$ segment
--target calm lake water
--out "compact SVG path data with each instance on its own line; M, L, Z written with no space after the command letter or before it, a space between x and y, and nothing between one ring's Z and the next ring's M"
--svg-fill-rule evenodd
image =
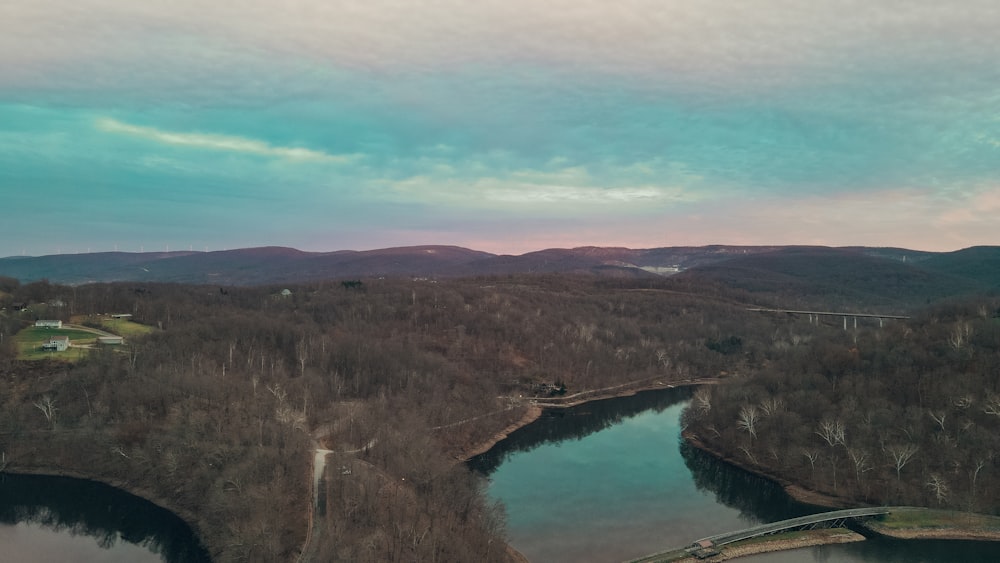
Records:
M690 390L675 389L592 403L563 411L553 411L470 462L471 467L489 476L489 494L506 505L510 543L534 563L591 562L619 562L670 548L683 546L709 535L825 510L792 501L776 484L723 463L683 443L680 437L680 417L690 397ZM858 544L818 547L740 559L749 563L818 561L823 563L888 562L964 563L1000 561L1000 544L979 542L899 541L875 538Z
M56 477L0 474L0 561L26 563L208 563L210 559L185 522L172 513L140 498L100 483L84 480Z

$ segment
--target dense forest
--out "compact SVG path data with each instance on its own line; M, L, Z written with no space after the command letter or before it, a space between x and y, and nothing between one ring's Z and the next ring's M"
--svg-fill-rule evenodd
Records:
M235 288L162 284L97 284L74 287L7 281L2 299L30 306L5 316L0 443L11 471L60 471L91 476L137 492L179 513L194 525L216 561L278 561L295 559L305 542L311 513L310 482L314 449L333 449L325 481L325 500L312 532L311 553L319 560L505 560L502 510L488 503L478 482L458 460L524 415L528 398L542 389L561 386L571 393L632 382L642 384L746 370L766 344L746 337L738 354L721 354L705 346L754 321L769 324L760 314L736 311L730 303L693 294L657 281L625 281L555 276L464 280L376 280L283 287ZM157 328L151 335L132 339L121 349L103 348L78 363L17 361L10 335L37 318L86 321L101 313L130 313L134 321Z
M503 509L487 500L480 481L460 462L529 412L531 398L558 390L571 394L617 386L621 390L715 376L725 383L697 390L685 418L689 434L741 464L853 501L962 506L990 512L997 506L995 424L1000 412L1000 324L996 300L972 299L936 306L881 327L873 318L845 331L840 319L753 312L747 305L776 305L757 294L691 277L640 279L524 275L445 280L342 280L293 286L233 287L124 283L71 286L0 279L0 402L0 446L9 472L61 472L98 479L132 491L171 509L191 523L215 561L294 561L308 545L307 558L326 561L506 561ZM84 323L109 313L131 313L133 321L156 329L119 347L98 348L78 363L18 360L14 334L38 318ZM315 450L331 449L315 512L311 491Z

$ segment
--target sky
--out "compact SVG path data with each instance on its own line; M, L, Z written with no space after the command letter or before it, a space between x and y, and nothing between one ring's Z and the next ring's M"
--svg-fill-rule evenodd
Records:
M995 0L475 0L143 0L7 0L0 5L0 256L111 251L213 250L273 245L320 251L448 243L501 254L590 245L639 248L716 244L793 244L891 246L940 251L1000 242L1000 3Z

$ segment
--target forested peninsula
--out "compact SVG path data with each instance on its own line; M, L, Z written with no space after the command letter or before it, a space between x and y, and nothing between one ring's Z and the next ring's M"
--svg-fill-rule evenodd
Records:
M997 428L1000 406L1000 301L985 292L911 306L873 296L856 307L879 314L908 313L909 319L842 323L840 319L751 310L791 303L798 308L820 304L796 292L769 291L691 276L635 278L560 274L441 279L372 279L245 287L129 282L71 286L0 279L0 374L0 443L6 471L79 475L113 484L169 508L189 521L215 561L512 561L518 556L505 548L503 508L488 502L482 482L460 461L531 418L534 402L603 389L612 395L708 377L722 382L698 390L685 417L688 432L723 457L792 483L854 503L913 504L995 512L998 505ZM77 358L26 360L17 335L39 318L97 327L112 313L150 329L117 346L98 346ZM313 462L316 450L331 450L318 494L319 508L313 511Z

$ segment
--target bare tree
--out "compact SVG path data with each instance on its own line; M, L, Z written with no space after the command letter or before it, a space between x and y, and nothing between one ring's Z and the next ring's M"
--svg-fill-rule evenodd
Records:
M978 459L973 468L969 473L971 483L970 494L970 510L972 505L975 500L977 492L976 489L979 474L986 464L987 459Z
M664 349L659 349L656 353L656 357L659 364L664 368L668 368L670 365L670 359L666 350Z
M303 336L296 345L296 352L297 358L300 364L300 376L304 375L304 368L309 356L309 348L305 336Z
M279 407L283 405L287 397L287 392L283 389L279 383L274 384L265 388L274 395L278 402Z
M759 412L756 406L750 405L744 405L740 411L737 426L740 429L745 431L749 434L751 441L756 435L756 428L759 418Z
M865 472L869 471L873 468L869 462L869 455L867 451L859 448L848 448L848 454L855 466L857 482L860 484L862 481L862 477Z
M758 463L754 456L753 455L748 449L744 447L740 447L739 450L743 452L753 464L757 464Z
M933 411L928 411L929 416L938 424L942 431L946 430L945 426L945 422L947 413L943 411L936 413Z
M919 448L913 444L907 444L905 445L895 445L887 447L887 451L892 458L897 475L897 482L900 480L901 470L913 457L917 452Z
M838 444L846 446L846 431L843 422L838 419L834 420L828 419L824 419L820 424L820 429L815 433L825 440L830 447L834 447Z
M815 472L815 464L818 459L820 455L818 451L809 449L803 448L802 453L808 460L810 464L811 470L811 479Z
M47 422L54 428L56 423L56 415L58 410L55 404L55 402L49 394L44 395L38 400L33 403L35 407L39 409L45 417Z
M711 411L711 391L705 387L699 387L695 393L693 398L698 413L704 415Z
M784 401L779 397L775 397L771 396L761 401L760 406L761 410L765 416L770 416L779 412L784 407Z
M949 345L956 351L959 351L966 347L973 332L969 323L965 321L956 324L953 328L948 340Z
M930 477L926 484L928 488L934 496L938 503L942 503L946 500L949 493L949 488L945 480L938 474L935 473L930 475Z

